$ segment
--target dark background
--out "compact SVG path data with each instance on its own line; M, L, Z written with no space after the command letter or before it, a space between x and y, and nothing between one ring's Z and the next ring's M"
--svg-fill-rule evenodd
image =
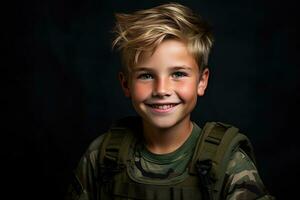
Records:
M3 107L4 121L1 146L2 170L1 182L5 185L3 195L9 195L10 199L28 197L32 199L62 199L69 181L72 170L91 141L106 130L112 120L125 116L135 114L130 105L130 101L123 96L117 78L117 73L120 62L117 54L111 51L112 30L115 12L129 12L154 6L168 1L107 1L88 0L84 1L58 0L47 1L23 1L6 3L2 7L2 28L4 53L2 63L8 78L8 88L1 91L5 103ZM260 174L269 191L279 199L294 199L298 196L299 160L298 114L300 110L299 51L299 31L298 27L299 13L296 3L292 1L238 0L191 0L178 2L190 7L201 15L213 25L216 42L210 59L211 75L210 83L205 97L200 98L192 119L202 126L205 121L220 121L233 124L250 138L255 149Z

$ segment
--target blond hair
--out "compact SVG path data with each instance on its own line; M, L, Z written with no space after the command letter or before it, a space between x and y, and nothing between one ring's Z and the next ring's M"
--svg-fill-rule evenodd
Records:
M200 70L201 70L207 66L210 50L213 44L213 39L210 27L201 17L192 12L192 10L182 5L175 3L168 3L170 4L165 4L149 9L137 11L131 14L116 14L116 24L114 28L115 38L112 44L113 48L116 48L121 51L121 55L123 64L123 72L127 73L130 69L130 68L138 63L140 58L143 53L153 53L158 45L163 41L167 39L178 39L186 43L189 52L193 55L199 66Z

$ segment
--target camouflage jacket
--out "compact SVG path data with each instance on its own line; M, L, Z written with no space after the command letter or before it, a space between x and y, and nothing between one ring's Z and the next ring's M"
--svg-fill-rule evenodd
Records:
M221 199L230 200L249 200L253 199L266 200L271 200L276 198L269 195L259 175L255 165L247 155L240 149L233 154L226 171L225 180L223 186ZM77 168L74 172L74 179L72 183L69 188L67 195L66 200L100 200L98 193L99 193L99 185L96 183L97 179L96 175L98 170L99 164L99 151L104 135L101 135L92 143L80 161Z

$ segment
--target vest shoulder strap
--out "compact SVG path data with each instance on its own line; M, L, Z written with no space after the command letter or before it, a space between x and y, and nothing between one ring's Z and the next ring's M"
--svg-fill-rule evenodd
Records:
M255 164L255 160L252 146L248 138L244 134L239 133L239 129L231 125L219 122L210 122L206 123L198 140L192 160L189 173L194 174L198 174L201 182L203 194L206 196L205 199L219 199L221 194L222 187L224 182L226 169L229 161L234 152L239 148L246 152L247 154L252 160Z
M104 163L108 161L109 160L115 163L120 164L125 164L128 160L128 153L131 146L134 142L133 141L135 140L134 131L137 127L136 126L138 118L134 117L128 117L117 121L113 123L109 130L106 134L103 140L100 151L100 163Z

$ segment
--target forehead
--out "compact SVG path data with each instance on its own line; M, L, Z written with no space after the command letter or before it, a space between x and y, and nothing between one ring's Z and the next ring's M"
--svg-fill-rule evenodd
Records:
M137 69L138 68L154 68L181 66L185 66L191 68L198 68L198 65L194 57L191 53L189 53L186 43L183 42L178 40L172 39L168 39L159 44L156 48L153 53L147 52L142 54L137 64L133 66L133 70Z

